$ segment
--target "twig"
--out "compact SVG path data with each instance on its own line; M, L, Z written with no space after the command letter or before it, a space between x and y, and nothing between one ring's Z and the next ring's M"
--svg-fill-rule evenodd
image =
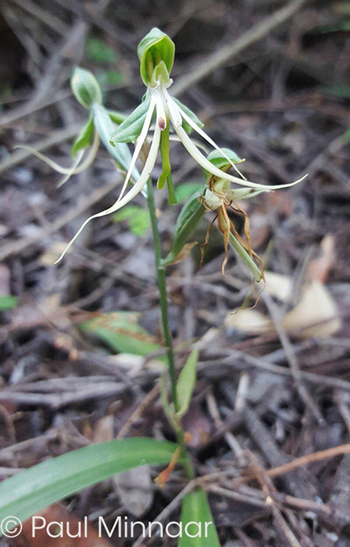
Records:
M276 27L287 20L296 13L299 8L305 3L305 0L295 0L276 12L271 16L266 18L244 34L232 44L226 45L205 60L195 69L190 73L185 75L174 84L173 89L173 94L180 94L182 93L207 76L213 71L229 62L232 57L239 54L240 52L264 37Z
M292 345L286 332L282 326L277 308L271 296L267 292L263 292L262 297L269 311L270 315L279 337L287 359L294 380L299 394L306 407L308 408L317 420L320 426L325 422L318 408L312 399L307 389L304 384L299 365Z

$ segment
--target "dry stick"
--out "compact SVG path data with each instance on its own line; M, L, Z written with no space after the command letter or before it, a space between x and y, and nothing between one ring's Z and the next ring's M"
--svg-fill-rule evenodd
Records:
M305 405L311 412L317 420L320 425L324 423L324 420L318 408L312 399L308 391L303 382L298 362L292 345L288 336L281 323L277 308L273 300L269 294L265 292L262 297L270 313L271 318L273 322L279 337L292 373L293 378L296 384L297 389L300 396Z
M116 184L112 183L104 186L96 190L90 195L79 203L70 208L65 215L59 217L56 221L52 223L43 230L34 236L24 238L17 241L11 242L4 246L3 247L0 252L0 260L3 260L26 249L28 247L40 241L42 241L54 232L58 230L70 222L104 197L115 188Z
M276 504L273 496L276 492L276 489L271 479L267 474L265 469L260 464L254 454L247 450L246 452L250 462L249 468L250 467L254 475L260 485L265 501L266 506L270 508L273 517L273 521L277 531L281 537L285 541L292 547L301 547L300 543L292 531L281 512L279 508ZM286 513L290 514L290 510Z
M350 453L350 444L345 444L339 446L321 451L316 452L296 459L283 465L267 470L267 474L271 477L274 477L286 474L287 473L305 465L326 459L332 458Z
M263 38L276 27L287 20L296 13L299 8L304 4L306 0L295 0L283 8L277 11L271 16L265 19L244 34L233 43L226 45L209 57L195 69L191 73L186 75L179 79L172 89L174 94L180 94L207 76L213 71L229 62L232 57L236 55L249 46Z

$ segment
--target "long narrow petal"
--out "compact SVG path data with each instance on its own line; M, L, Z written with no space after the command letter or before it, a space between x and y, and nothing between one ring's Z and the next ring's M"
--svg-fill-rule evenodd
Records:
M117 200L111 207L90 217L86 220L72 239L68 244L59 258L55 263L58 263L64 256L86 226L91 220L111 214L117 211L133 199L143 188L147 182L150 176L155 164L159 148L160 140L160 127L156 128L152 144L145 164L139 179L129 191L121 200Z
M93 162L96 156L100 141L97 133L95 131L94 139L92 145L89 150L88 154L85 159L80 165L75 167L72 172L72 167L65 168L61 166L46 156L42 154L36 150L32 147L27 145L19 145L14 148L18 148L23 149L31 153L40 159L52 168L52 169L61 174L71 176L80 173L88 168ZM80 157L80 161L84 154ZM75 161L73 165L77 164Z
M186 149L199 165L204 169L205 169L213 175L236 184L243 186L265 190L273 190L285 188L293 186L305 179L306 175L294 182L280 185L264 185L248 181L244 181L217 168L208 160L193 143L183 128L178 126L174 125L175 130Z
M206 132L201 129L179 106L175 104L172 98L169 96L170 101L172 101L175 105L181 115L185 120L197 133L217 150L222 154L222 155L236 171L242 178L246 180L243 174L239 170L234 163L226 154L215 142L210 136L206 134Z
M151 97L150 103L145 119L144 124L141 131L136 143L135 149L130 164L121 192L117 201L118 202L121 200L125 192L135 166L137 159L139 156L142 147L146 139L152 119L155 107L156 100L153 94Z

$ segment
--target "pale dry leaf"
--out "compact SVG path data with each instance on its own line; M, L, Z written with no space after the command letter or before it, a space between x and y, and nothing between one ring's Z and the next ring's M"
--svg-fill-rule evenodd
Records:
M327 287L317 281L313 281L303 287L300 300L298 304L281 318L281 326L288 332L299 338L319 337L334 335L341 327L341 322L338 316L336 304ZM230 314L226 317L225 326L229 328L235 328L248 335L257 335L275 333L276 331L272 320L259 311L252 309L246 309L234 314ZM282 296L281 289L285 289L282 284L278 290Z
M146 513L149 510L153 503L154 495L154 489L151 477L150 467L146 465L116 475L113 477L113 481L116 486L119 497L126 510L136 517L140 517Z
M335 334L341 327L341 322L338 316L336 303L326 287L321 283L317 281L313 281L303 289L301 298L298 304L282 318L282 325L286 331L298 331L298 336L304 338L329 336Z
M311 261L308 268L308 274L309 278L323 283L327 280L330 271L334 265L336 259L335 246L335 239L333 235L328 234L322 239L320 246L320 250L321 252L319 256Z
M270 295L276 297L283 302L288 302L291 298L293 287L293 283L291 277L273 272L267 271L265 274L265 283L266 281L265 289Z

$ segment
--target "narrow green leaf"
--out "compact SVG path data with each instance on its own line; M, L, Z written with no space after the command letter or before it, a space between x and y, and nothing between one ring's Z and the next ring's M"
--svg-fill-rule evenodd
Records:
M17 306L18 300L19 299L15 296L11 295L4 296L6 295L0 295L0 311L4 311L9 310Z
M80 329L87 333L91 333L96 337L105 342L114 352L135 354L136 355L146 356L151 353L160 349L161 347L150 334L137 323L137 314L125 312L116 312L109 314L104 314L80 325Z
M116 143L135 143L142 129L146 117L150 102L150 96L147 94L145 98L141 103L119 126L112 134L110 137L111 142Z
M173 97L172 97L175 103L190 117L193 122L201 128L205 126L204 125L199 119L194 112L190 110L187 106L180 102L177 98ZM191 133L193 130L191 126L183 118L182 122L182 126L185 130L187 133Z
M90 146L92 142L94 131L94 125L93 120L91 115L88 121L83 127L72 147L71 152L72 157L74 157L78 151Z
M130 205L122 208L118 213L114 214L112 218L114 222L120 222L126 220L128 223L130 229L136 236L141 237L148 231L151 226L151 222L149 212L148 210L136 205Z
M197 364L198 364L199 352L196 348L191 353L184 366L180 373L177 383L176 387L177 395L179 406L179 410L177 413L180 417L184 416L188 409L191 401L192 395L196 380Z
M177 446L173 443L146 438L128 438L89 446L41 463L6 480L0 484L0 522L9 515L14 516L23 521L49 505L65 498L83 489L106 479L116 474L145 464L152 465L168 464Z
M202 194L205 188L204 186L203 190L193 194L183 207L179 215L175 225L173 246L171 251L167 257L162 261L162 265L166 266L174 262L181 251L192 235L199 222L205 213L205 209L203 205L198 199Z
M182 526L182 534L177 547L220 547L220 543L206 493L203 489L200 488L186 495L182 502L181 520Z

